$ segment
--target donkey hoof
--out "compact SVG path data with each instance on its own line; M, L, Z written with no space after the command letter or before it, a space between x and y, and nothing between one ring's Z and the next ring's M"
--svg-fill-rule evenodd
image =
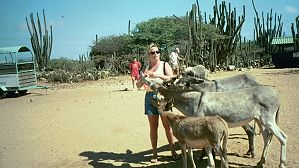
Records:
M263 163L262 162L258 162L256 167L259 168L263 168Z
M245 155L248 156L252 156L250 157L255 158L255 153L252 151L250 150L249 149Z
M285 166L286 168L285 163L280 163L279 168L285 168Z

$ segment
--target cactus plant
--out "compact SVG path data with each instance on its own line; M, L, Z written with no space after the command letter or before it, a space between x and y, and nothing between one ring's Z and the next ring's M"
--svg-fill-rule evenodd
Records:
M274 24L272 21L273 19L272 10L271 8L270 13L267 13L266 22L265 24L265 21L264 12L262 12L262 19L260 18L255 6L254 1L252 0L252 4L256 15L254 18L255 30L254 28L255 40L256 44L261 47L264 48L264 54L271 54L272 52L272 47L271 43L274 37L281 37L283 24L281 20L282 19L282 15L277 16L277 15L275 12L274 19Z
M237 44L240 40L238 35L240 32L243 24L245 20L245 6L243 6L243 15L238 17L238 25L237 23L236 8L232 11L229 3L228 10L224 0L218 9L217 0L215 0L214 13L214 17L209 17L210 21L210 25L214 25L221 35L213 39L207 40L205 36L202 32L203 25L202 20L203 20L200 12L199 7L198 0L197 3L192 5L192 9L189 13L188 11L186 16L189 30L189 45L188 54L190 55L190 59L191 65L198 63L203 65L209 68L213 71L218 64L222 65L226 62L230 55L235 52ZM204 18L204 23L206 24L206 20L207 18L205 13Z
M223 38L220 43L217 44L217 63L221 65L228 61L229 57L230 56L235 52L237 45L240 40L239 34L245 21L245 6L243 6L243 13L242 15L237 17L236 13L236 9L235 7L232 11L230 3L228 3L228 10L225 1L222 1L218 8L217 0L215 0L214 13L214 17L212 20L213 22L220 31L220 33L226 36L226 38ZM238 17L238 21L237 23L237 19Z
M299 51L299 14L295 19L295 26L293 22L291 25L291 28L292 34L294 41L294 49L295 51Z
M50 24L50 35L47 29L45 13L43 9L44 30L44 35L42 31L40 19L38 13L37 14L37 27L33 16L33 13L30 14L31 26L30 28L27 17L26 16L26 21L27 25L31 38L31 43L33 51L34 52L36 61L38 65L39 70L41 71L45 69L50 59L52 48L53 38L52 27Z

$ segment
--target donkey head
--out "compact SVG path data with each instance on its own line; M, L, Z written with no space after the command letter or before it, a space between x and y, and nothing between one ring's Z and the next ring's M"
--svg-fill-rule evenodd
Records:
M205 80L201 78L190 76L183 76L183 77L176 81L175 85L182 86L189 86L193 84L200 84L204 82Z
M161 86L167 87L171 86L177 78L177 76L174 76L169 79L165 81L160 78L152 78L146 77L142 72L140 76L141 77L141 81L150 87L153 91L157 91L159 89L157 88L163 87Z
M160 113L163 113L165 111L172 111L172 105L174 100L173 98L167 99L162 95L158 92L157 92L156 96L151 99L151 102L153 106L157 107Z

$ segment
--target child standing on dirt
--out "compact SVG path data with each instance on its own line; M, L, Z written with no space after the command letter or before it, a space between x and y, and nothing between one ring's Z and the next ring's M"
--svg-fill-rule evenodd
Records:
M136 57L135 57L133 57L133 59L131 63L129 65L130 74L132 82L133 88L134 90L137 81L140 79L139 71L141 67L141 63L139 61L138 62Z

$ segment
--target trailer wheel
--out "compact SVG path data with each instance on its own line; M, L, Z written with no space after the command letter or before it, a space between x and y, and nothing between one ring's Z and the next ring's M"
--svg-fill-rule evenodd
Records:
M16 91L7 91L7 96L9 96L10 97L15 95Z
M21 95L25 95L27 92L27 90L18 90L17 92Z
M1 99L5 98L7 93L5 92L1 89L0 90L0 99Z

